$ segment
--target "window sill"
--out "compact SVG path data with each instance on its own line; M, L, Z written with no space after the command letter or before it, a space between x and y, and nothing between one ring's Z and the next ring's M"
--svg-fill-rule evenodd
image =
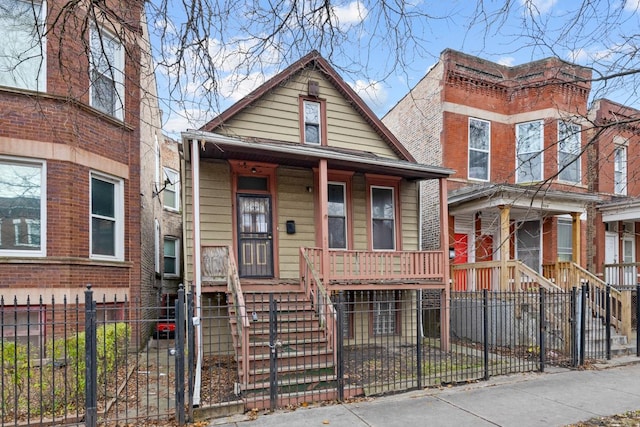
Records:
M130 268L133 266L133 262L127 261L117 261L97 260L85 258L65 257L28 257L0 256L0 264L37 264L60 265L94 266L126 268Z

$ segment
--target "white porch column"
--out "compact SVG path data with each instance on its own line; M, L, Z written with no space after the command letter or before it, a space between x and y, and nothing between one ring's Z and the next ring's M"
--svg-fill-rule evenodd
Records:
M203 353L202 342L201 309L201 253L200 218L200 193L199 182L200 178L199 169L199 155L200 141L191 140L191 169L192 191L192 208L193 234L192 238L193 244L193 282L195 285L195 316L197 320L195 324L197 356L197 362L194 385L193 406L200 405L200 399L201 373ZM187 319L187 321L193 321L193 319Z

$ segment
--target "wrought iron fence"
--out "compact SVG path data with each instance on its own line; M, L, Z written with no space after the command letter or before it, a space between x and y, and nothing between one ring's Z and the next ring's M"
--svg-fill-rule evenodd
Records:
M245 292L249 342L247 375L240 368L241 357L235 324L238 320L224 294L207 295L201 300L199 323L195 319L193 297L181 291L176 301L148 308L133 300L95 299L90 289L83 300L27 300L25 304L0 298L0 363L1 425L48 424L122 425L160 422L182 424L194 418L194 398L197 394L199 410L214 410L234 405L241 409L283 407L311 401L346 400L354 396L387 394L411 389L487 379L495 375L542 370L549 364L571 367L610 357L616 332L609 324L609 298L584 286L571 292L453 292L445 305L442 291L343 291L326 301L335 312L335 329L332 333L317 313L331 310L319 310L302 292L260 293ZM196 335L196 323L201 326L202 336Z

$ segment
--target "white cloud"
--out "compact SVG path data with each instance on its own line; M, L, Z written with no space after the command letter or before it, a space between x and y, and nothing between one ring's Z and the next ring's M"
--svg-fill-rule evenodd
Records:
M498 59L497 63L505 66L511 67L513 66L515 62L515 58L513 57L503 57L499 59Z
M333 6L332 11L333 17L337 19L338 24L344 29L349 27L352 25L356 25L362 22L366 18L368 11L363 3L359 1L355 1L343 6Z
M383 106L386 103L388 95L386 90L380 82L358 80L353 83L349 83L353 89L365 102L373 111Z
M637 12L640 8L640 0L623 0L624 2L624 10L631 12Z
M187 110L175 111L170 112L169 117L163 125L163 132L174 138L179 139L180 137L180 133L185 131L188 129L199 129L207 120L212 118L209 112L204 110L190 109L185 109Z
M520 2L527 10L528 14L533 15L540 15L545 14L551 10L553 6L557 3L557 0L520 0Z
M272 76L258 72L247 75L233 74L229 74L218 81L218 90L221 96L234 101L238 101L268 80Z

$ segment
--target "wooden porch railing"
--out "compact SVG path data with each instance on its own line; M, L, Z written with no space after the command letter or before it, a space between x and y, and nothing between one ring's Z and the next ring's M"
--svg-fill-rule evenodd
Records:
M242 291L236 263L235 259L234 252L230 247L227 247L227 256L228 262L227 270L228 274L227 276L228 292L231 294L236 318L236 337L241 349L241 364L239 369L243 383L246 387L249 376L249 331L250 325L246 310L246 307Z
M416 280L414 279L444 281L444 251L366 251L344 250L329 250L329 278L321 278L327 283L335 281L389 280ZM315 271L321 272L322 256L322 248L306 248L307 257Z
M618 264L604 264L604 281L614 287L634 287L640 282L638 274L640 270L640 263L620 263Z
M301 285L303 290L311 302L320 321L321 326L325 331L327 339L327 343L331 350L335 349L336 341L336 312L330 299L329 294L323 284L314 265L319 265L318 254L316 251L310 251L306 248L300 247L300 271ZM334 351L334 362L337 362L337 355Z
M520 290L530 292L538 291L540 287L550 290L561 290L556 285L518 260L509 260L507 263L507 282L501 284L501 271L503 263L500 261L488 261L475 263L453 264L451 266L452 289L456 291L477 291L485 289L495 291L513 291Z
M573 262L564 261L553 264L547 264L543 265L543 272L544 276L550 278L565 291L569 291L574 287L588 286L590 306L595 315L604 317L606 313L606 297L607 287L610 293L611 301L610 307L611 311L611 323L619 333L629 336L631 332L631 306L630 293L626 292L621 292L588 271Z

